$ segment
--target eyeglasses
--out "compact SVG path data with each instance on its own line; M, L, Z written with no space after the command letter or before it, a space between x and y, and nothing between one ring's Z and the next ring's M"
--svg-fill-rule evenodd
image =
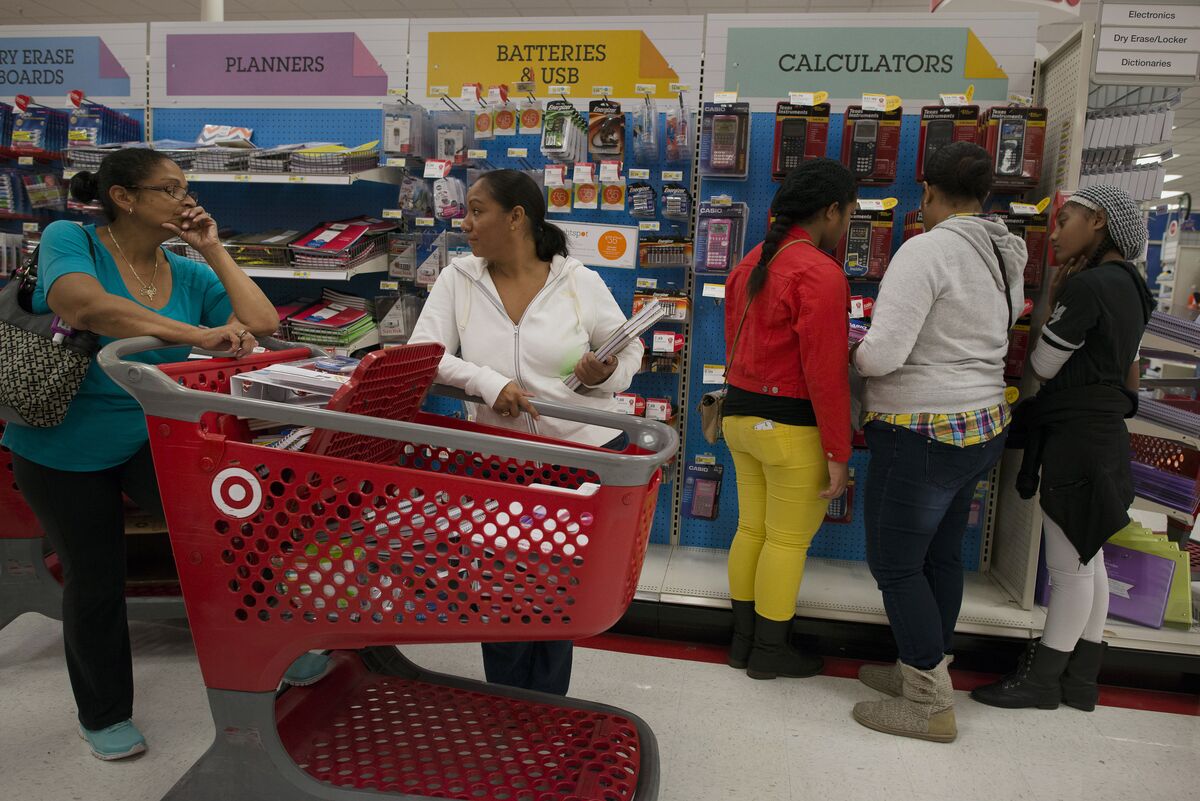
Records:
M164 186L133 185L126 188L132 189L160 191L165 193L177 201L182 201L186 198L191 198L193 201L198 203L198 195L195 191L190 191L181 186L174 185Z

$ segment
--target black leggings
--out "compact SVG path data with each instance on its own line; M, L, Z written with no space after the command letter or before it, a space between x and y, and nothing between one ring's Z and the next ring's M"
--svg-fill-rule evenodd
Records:
M105 470L84 472L64 471L46 467L13 454L14 477L24 497L43 528L63 567L64 588L62 617L67 666L77 706L79 722L87 729L99 730L132 717L133 676L125 597L126 565L124 495L128 495L143 511L161 514L161 502L148 443L127 462Z

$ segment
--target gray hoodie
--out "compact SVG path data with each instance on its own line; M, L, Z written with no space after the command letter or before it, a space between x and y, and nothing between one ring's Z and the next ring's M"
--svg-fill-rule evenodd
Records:
M948 218L935 228L906 242L894 256L881 284L870 331L857 350L854 365L867 380L862 404L866 412L901 413L956 413L986 408L1000 403L1004 395L1004 370L1010 325L1020 313L1024 302L1023 275L1028 253L1024 241L1009 232L1004 224L984 217L964 216ZM1003 292L1003 275L991 243L995 242L1003 256L1011 292L1012 320Z

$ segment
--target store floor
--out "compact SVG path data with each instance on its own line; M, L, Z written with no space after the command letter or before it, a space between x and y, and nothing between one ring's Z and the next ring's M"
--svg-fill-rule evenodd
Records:
M852 703L876 696L853 679L824 676L806 680L755 682L722 664L578 647L572 694L625 708L643 717L656 733L662 753L662 801L865 801L869 799L939 801L1075 800L1126 799L1176 801L1197 796L1200 716L1108 707L1087 715L1065 707L1053 712L1004 711L981 707L959 692L957 711L960 738L950 746L883 736L860 727L849 718ZM150 751L141 758L108 765L92 759L75 733L74 714L63 659L59 624L36 615L25 615L0 632L0 796L23 801L157 801L211 741L213 730L189 635L185 628L137 623L132 628L137 689L136 719L149 739ZM415 646L404 653L430 669L481 677L478 646Z

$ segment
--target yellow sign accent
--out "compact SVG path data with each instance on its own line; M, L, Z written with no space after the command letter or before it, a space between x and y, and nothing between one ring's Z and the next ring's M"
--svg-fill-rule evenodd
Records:
M579 31L430 31L428 40L427 93L432 96L434 85L447 85L453 91L484 76L490 81L536 81L544 85L593 86L611 87L613 97L633 97L646 93L636 91L652 84L655 88L654 97L671 98L670 86L680 78L646 34L639 30Z
M975 88L974 84L970 84L967 88L965 94L969 104L972 101L975 93Z
M993 57L972 30L968 29L966 53L963 77L969 79L1007 79L1008 75L1001 69Z
M1052 201L1051 197L1046 197L1036 205L1037 211L1039 214L1044 212L1049 206Z

